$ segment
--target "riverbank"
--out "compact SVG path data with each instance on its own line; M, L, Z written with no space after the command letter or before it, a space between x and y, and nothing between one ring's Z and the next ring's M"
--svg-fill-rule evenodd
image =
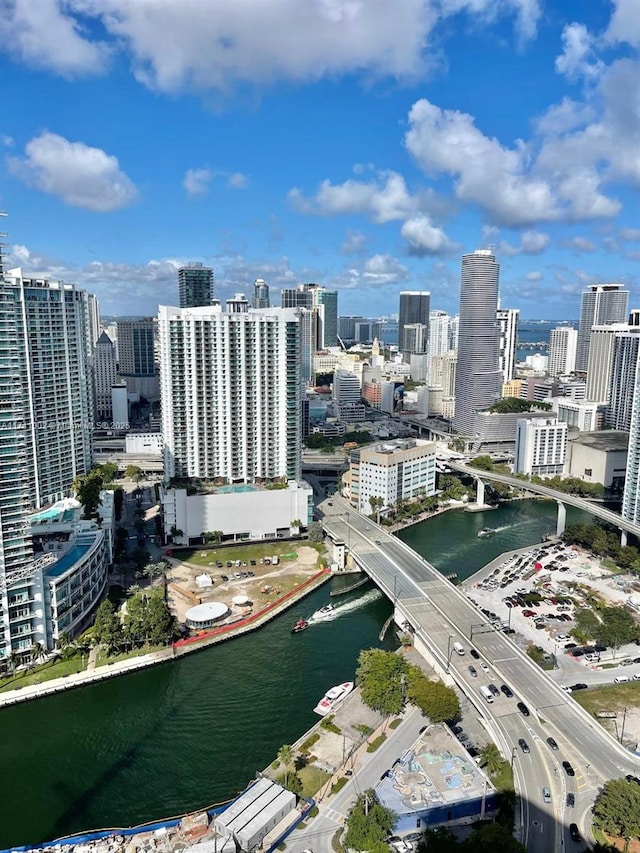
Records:
M198 636L178 641L168 648L72 674L9 691L0 694L0 708L10 706L63 692L99 682L171 661L191 653L257 630L330 580L332 573L328 570L322 570L273 602L268 604L253 614L229 625L224 625L211 631L204 632Z

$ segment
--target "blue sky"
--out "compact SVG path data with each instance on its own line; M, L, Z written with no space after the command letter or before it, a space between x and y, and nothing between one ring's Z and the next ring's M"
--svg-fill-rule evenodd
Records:
M279 288L310 280L339 289L339 312L371 315L396 312L400 289L430 289L434 307L456 312L461 253L492 245L500 262L502 305L521 308L523 318L577 318L580 292L589 283L620 280L631 286L633 306L640 305L638 266L640 258L640 3L636 0L268 0L13 0L0 3L0 72L4 104L0 121L0 208L8 211L9 265L79 283L98 294L103 314L154 313L158 303L176 304L176 266L194 259L213 265L218 296L250 291L254 277L266 278L279 305Z

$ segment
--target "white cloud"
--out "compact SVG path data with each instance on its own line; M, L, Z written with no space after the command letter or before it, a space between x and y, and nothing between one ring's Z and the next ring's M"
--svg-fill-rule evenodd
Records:
M418 210L418 200L408 192L404 178L395 171L379 172L376 179L368 183L350 179L341 184L332 184L328 179L324 180L313 198L306 198L298 188L294 188L288 192L289 201L300 212L326 216L349 214L364 214L378 224L406 218Z
M592 241L582 236L575 236L565 242L562 244L577 251L589 253L595 251L596 247Z
M634 46L640 46L640 7L637 0L613 0L614 9L606 35L607 40L614 42L624 42Z
M541 10L540 0L401 0L279 0L206 3L202 0L8 0L2 0L0 22L3 46L28 64L68 76L104 71L110 51L127 52L137 79L153 88L169 92L192 88L225 91L238 84L268 85L278 80L310 81L348 73L363 73L375 77L417 78L434 63L429 50L433 30L446 18L463 12L481 24L491 23L500 16L513 15L519 42L534 37ZM100 31L100 41L92 35Z
M56 134L46 131L35 137L26 145L24 157L13 157L8 159L10 171L41 191L60 197L66 204L98 212L112 211L132 203L138 196L137 189L125 173L121 171L118 160L115 156L109 155L101 149L89 146L82 142L71 142Z
M454 246L441 228L433 226L429 218L423 213L406 221L401 228L401 235L407 242L407 251L409 255L421 257L444 254L453 250Z
M362 279L367 286L379 286L406 281L409 276L407 268L391 255L387 253L383 254L376 254L366 260L363 268Z
M547 248L550 243L550 236L545 233L532 230L528 230L523 232L520 238L520 243L517 247L504 241L500 242L499 247L499 253L512 256L523 254L534 255L540 254Z
M340 254L347 256L361 254L366 249L367 238L362 232L349 229L340 247Z
M563 51L555 60L555 67L557 72L564 75L570 80L576 80L582 77L587 79L599 77L604 67L603 63L594 57L594 40L585 25L575 22L565 26L562 33Z
M240 172L234 172L228 176L227 181L227 187L235 189L246 189L249 185L249 180L247 176Z
M532 270L527 273L525 277L527 281L533 282L540 281L543 277L542 271L537 270Z
M578 102L566 97L559 103L549 108L535 123L537 132L542 135L555 135L565 133L578 127L582 127L593 119L595 112L592 107L587 104Z
M110 51L103 42L89 40L78 19L67 13L74 4L57 0L14 0L0 3L0 47L31 66L50 70L65 77L73 77L104 72Z
M14 144L14 140L12 136L3 133L0 137L0 143L5 147L12 147Z
M624 241L631 242L640 242L640 228L623 228L620 232L620 236Z
M208 193L210 183L213 177L211 170L206 167L201 168L187 170L183 182L183 186L186 192L192 196L202 196Z

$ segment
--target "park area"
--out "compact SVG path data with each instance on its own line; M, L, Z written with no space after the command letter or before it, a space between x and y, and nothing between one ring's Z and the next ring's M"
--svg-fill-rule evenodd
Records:
M184 622L187 610L201 603L219 602L229 608L230 618L244 617L285 595L310 578L326 564L323 545L304 540L194 550L189 552L175 552L170 556L171 570L167 579L169 603L178 621Z

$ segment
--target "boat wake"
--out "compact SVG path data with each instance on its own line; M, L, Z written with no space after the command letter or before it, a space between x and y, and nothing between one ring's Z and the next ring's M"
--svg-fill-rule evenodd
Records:
M334 607L331 613L319 615L319 610L308 619L309 626L331 621L355 611L364 606L383 597L383 593L379 589L374 589L369 591L362 596Z

